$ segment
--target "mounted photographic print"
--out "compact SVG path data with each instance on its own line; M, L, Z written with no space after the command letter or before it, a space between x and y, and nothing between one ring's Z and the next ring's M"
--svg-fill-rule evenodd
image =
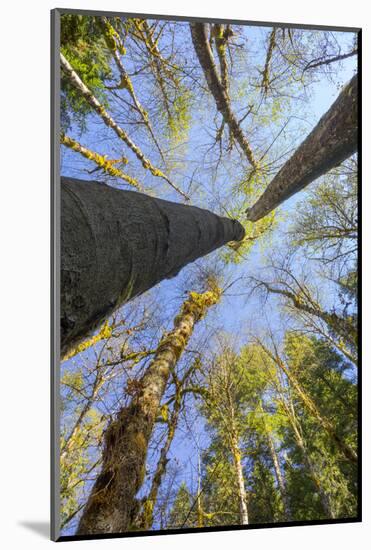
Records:
M52 183L53 251L52 290L52 539L70 540L360 521L358 339L359 83L360 29L344 28L209 19L56 9L52 13Z

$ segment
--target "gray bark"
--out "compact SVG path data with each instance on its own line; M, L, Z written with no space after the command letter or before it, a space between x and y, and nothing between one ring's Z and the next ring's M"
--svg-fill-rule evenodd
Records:
M218 216L206 210L153 198L140 193L115 189L104 184L62 177L61 190L61 351L62 355L87 336L119 306L149 289L164 279L174 277L186 265L231 241L239 240L244 237L244 230L239 222Z
M230 104L227 92L224 87L218 73L208 38L208 25L201 23L193 23L190 25L193 44L201 66L203 70L208 87L215 100L216 105L225 122L229 127L232 134L238 143L254 170L258 170L258 163L254 156L250 145L239 124Z
M249 525L247 503L247 497L246 493L245 484L241 459L241 452L238 444L238 440L234 432L231 439L231 448L235 471L238 490L238 494L240 515L240 523L243 525Z
M248 220L257 221L265 216L279 205L298 192L313 181L333 168L357 151L358 129L358 78L356 74L343 89L336 100L292 156L284 165L273 179L263 194L253 206L246 211Z
M291 514L288 496L287 493L285 480L281 468L275 447L273 438L267 427L266 435L267 434L268 445L273 463L276 477L284 509L285 520L291 521Z

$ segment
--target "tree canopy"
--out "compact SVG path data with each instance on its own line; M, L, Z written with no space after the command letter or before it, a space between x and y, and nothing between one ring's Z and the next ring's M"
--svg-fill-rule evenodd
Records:
M357 37L354 32L263 26L65 14L61 14L61 107L62 243L61 297L62 321L60 461L61 534L66 535L356 518L358 511L358 353Z

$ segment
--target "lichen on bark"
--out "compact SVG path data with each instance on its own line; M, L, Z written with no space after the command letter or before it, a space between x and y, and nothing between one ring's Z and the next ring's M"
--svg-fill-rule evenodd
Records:
M102 469L93 487L80 520L77 534L117 533L126 531L132 527L138 514L140 504L136 499L136 495L142 484L144 479L148 446L163 395L167 386L171 370L174 369L192 334L195 324L202 319L208 308L214 305L220 300L221 290L215 285L204 294L190 293L188 298L183 304L179 313L174 320L173 330L162 338L154 358L143 376L137 383L138 392L127 407L122 408L105 432Z

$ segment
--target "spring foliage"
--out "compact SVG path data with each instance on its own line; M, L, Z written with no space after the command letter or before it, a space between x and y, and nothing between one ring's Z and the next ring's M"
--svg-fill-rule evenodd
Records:
M242 222L246 238L207 256L120 309L63 358L61 373L61 523L64 534L74 534L96 480L102 478L102 456L112 471L124 471L123 453L113 453L115 465L106 458L110 433L117 448L125 448L120 413L126 410L125 424L136 434L137 424L143 428L150 409L154 429L143 429L127 452L140 472L137 481L128 502L120 502L131 530L189 528L357 517L358 473L356 459L358 441L357 396L357 222L357 160L354 156L322 177L288 206L272 212L253 224L243 213L256 202L311 126L316 85L331 86L332 79L342 80L344 63L354 62L355 36L341 32L337 43L332 32L263 27L259 33L239 25L209 25L204 36L215 76L202 58L204 51L186 22L62 14L60 51L91 94L90 102L61 70L61 113L63 168L74 176L92 179L120 188L139 190L169 201L184 201ZM154 358L159 374L171 363L156 411L151 409L159 385L142 386ZM146 236L149 241L157 228L150 227ZM102 113L109 113L110 123L105 122Z

